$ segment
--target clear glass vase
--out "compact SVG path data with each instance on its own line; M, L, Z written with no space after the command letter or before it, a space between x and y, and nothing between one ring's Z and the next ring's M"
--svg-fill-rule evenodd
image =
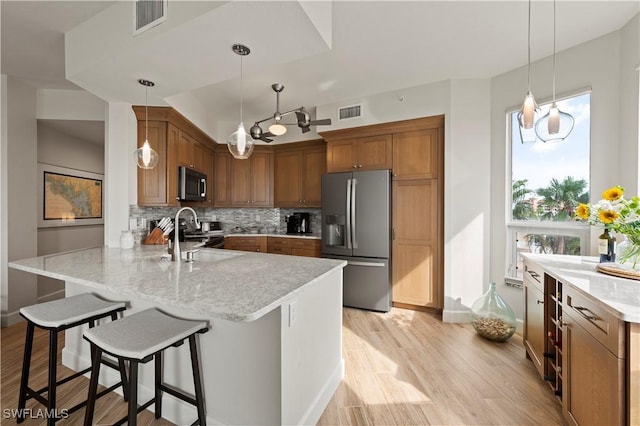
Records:
M487 292L472 304L470 316L472 324L477 333L481 336L494 341L503 342L510 338L514 333L516 329L516 321L514 313L497 291L495 283L492 282Z
M622 265L626 265L634 269L640 270L640 236L626 235L626 239L618 244L617 251L617 259L618 263Z

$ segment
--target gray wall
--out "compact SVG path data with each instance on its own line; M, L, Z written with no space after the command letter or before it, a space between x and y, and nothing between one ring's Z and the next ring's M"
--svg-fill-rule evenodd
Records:
M48 120L38 120L37 129L37 162L100 174L104 174L104 145L93 143L65 134L48 124ZM71 226L47 228L39 228L37 235L37 256L89 247L100 246L104 244L104 225L86 225L84 226ZM50 300L64 296L64 282L46 277L38 276L37 297L39 302Z
M36 88L8 75L6 81L6 90L2 90L3 106L6 105L6 118L3 122L2 144L7 154L3 159L2 167L7 179L7 192L2 196L1 214L6 216L8 225L6 230L7 244L6 262L37 256L37 230L36 167L37 137L36 120ZM1 266L3 270L2 297L2 326L8 325L19 319L18 312L19 308L36 302L37 284L35 275L7 268L4 257Z

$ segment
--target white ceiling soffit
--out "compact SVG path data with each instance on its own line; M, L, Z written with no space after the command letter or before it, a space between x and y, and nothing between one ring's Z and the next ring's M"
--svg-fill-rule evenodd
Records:
M161 99L239 76L239 57L231 51L233 43L243 43L251 48L251 64L247 64L246 71L293 61L327 51L329 47L321 32L327 32L327 24L321 20L332 15L314 7L312 17L307 14L304 7L298 2L233 1L229 2L170 2L165 22L135 37L132 28L132 3L118 2L66 34L66 78L107 101L121 101L140 104L144 99L136 79L144 78L154 81L156 85L149 93L149 104L164 104Z
M89 1L85 2L69 1L13 1L1 0L1 45L2 55L1 68L2 74L16 76L39 88L60 89L78 89L78 87L64 79L65 71L64 33L99 12L112 5L114 1Z

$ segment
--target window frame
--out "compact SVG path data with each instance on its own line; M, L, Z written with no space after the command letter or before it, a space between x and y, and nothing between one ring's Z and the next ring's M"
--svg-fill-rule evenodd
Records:
M522 287L522 278L518 276L518 268L517 233L529 233L552 234L580 238L580 255L584 256L589 254L590 228L589 224L572 221L551 221L513 220L513 143L512 136L514 131L513 126L512 114L520 111L520 106L508 109L505 114L506 124L506 139L507 145L505 190L505 229L506 233L505 262L505 284L515 287ZM592 89L589 87L565 93L561 96L556 96L556 102L584 95L589 93L589 110L591 110ZM589 174L588 190L591 198L592 178L591 180L592 159L589 154ZM538 105L548 105L554 100L549 98L542 101ZM591 155L591 132L589 132L589 152ZM538 140L534 143L545 143ZM588 126L592 124L590 118Z

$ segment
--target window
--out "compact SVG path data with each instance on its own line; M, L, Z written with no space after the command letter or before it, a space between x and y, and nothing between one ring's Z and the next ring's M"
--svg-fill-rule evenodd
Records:
M556 101L559 109L572 115L575 121L573 130L563 142L545 143L535 137L535 132L521 133L517 120L518 111L510 111L507 115L510 125L510 139L511 191L508 191L507 246L509 255L507 277L513 279L522 279L522 261L520 253L524 252L585 255L588 243L589 227L574 220L574 212L579 202L589 203L590 147L590 92L581 94ZM550 104L540 106L540 118L548 112Z

